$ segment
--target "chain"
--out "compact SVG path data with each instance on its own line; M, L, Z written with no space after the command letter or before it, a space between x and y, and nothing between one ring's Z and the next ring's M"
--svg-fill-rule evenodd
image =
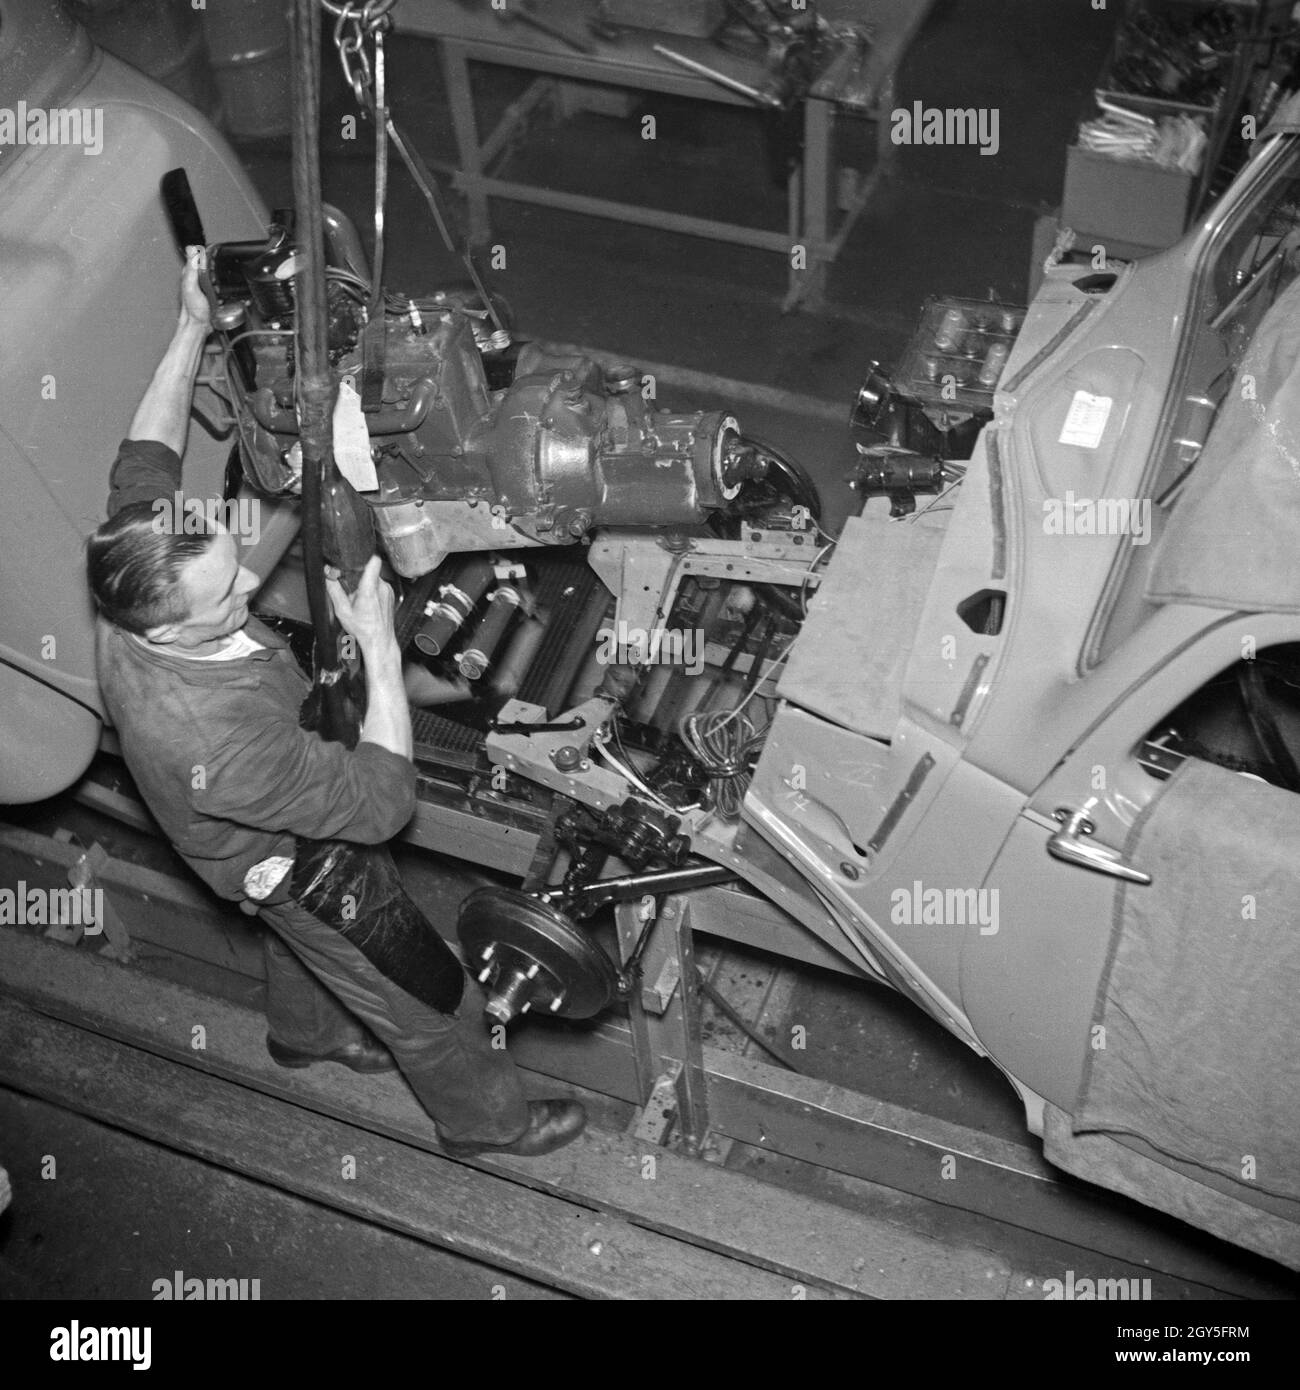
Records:
M508 346L510 337L487 290L467 246L458 248L444 217L433 178L392 118L383 88L383 35L391 26L390 12L398 0L369 0L364 4L319 0L324 10L335 18L333 40L339 55L343 75L364 115L376 120L376 262L372 293L378 297L382 264L383 210L387 178L387 143L392 142L424 198L448 250L461 258L495 328L490 344ZM374 65L367 51L367 39L375 48Z
M367 28L373 29L380 21L387 23L387 16L398 0L371 0L363 6L352 3L337 4L329 0L319 0L323 8L330 14L338 17L355 10L363 19Z
M397 0L369 0L362 6L350 0L341 5L329 0L319 0L323 8L335 18L333 41L338 52L343 75L363 111L369 113L373 103L374 76L371 61L366 49L367 40L381 41L381 34L391 26L390 12Z
M375 126L374 258L370 307L371 316L382 318L382 285L387 177L387 129L389 121L385 85L384 36L391 25L389 14L397 0L369 0L362 6L351 0L339 5L330 0L319 0L325 10L336 16L333 37L344 76L363 114L373 118ZM373 50L373 59L367 51L368 40Z

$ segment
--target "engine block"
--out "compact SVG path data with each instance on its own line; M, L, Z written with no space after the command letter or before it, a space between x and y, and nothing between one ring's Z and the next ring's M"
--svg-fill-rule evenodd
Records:
M646 400L638 373L528 342L511 357L498 348L480 313L444 294L385 311L381 346L335 286L331 289L331 360L338 380L350 382L361 396L378 486L363 493L393 567L406 579L429 573L451 553L575 542L597 526L654 527L697 524L737 494L746 468L737 421L721 412L671 413ZM249 473L264 487L293 477L296 428L292 339L273 330L255 337L249 407L259 429Z

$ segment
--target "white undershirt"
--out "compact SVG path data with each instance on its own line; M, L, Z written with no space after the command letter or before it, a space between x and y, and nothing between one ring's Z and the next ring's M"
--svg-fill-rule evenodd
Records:
M192 660L207 661L223 661L243 658L263 649L263 644L256 642L242 629L231 635L226 647L214 652L201 656L191 657Z
M264 645L251 638L242 628L230 637L226 646L215 652L202 655L191 655L183 649L171 645L167 648L172 654L179 655L193 661L225 661L243 658L264 649ZM151 645L136 634L128 634L139 644L146 647Z

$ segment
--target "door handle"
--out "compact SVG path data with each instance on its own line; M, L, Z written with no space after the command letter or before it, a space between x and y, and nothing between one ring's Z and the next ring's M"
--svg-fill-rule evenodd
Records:
M1218 407L1216 401L1204 396L1189 396L1183 401L1184 413L1181 422L1182 427L1174 442L1176 463L1185 468L1198 460L1203 449L1211 426L1214 422Z
M1054 811L1054 817L1062 826L1048 838L1047 847L1049 854L1063 861L1138 884L1151 884L1151 876L1125 863L1119 853L1103 845L1089 842L1082 837L1093 835L1095 827L1085 811L1063 807Z

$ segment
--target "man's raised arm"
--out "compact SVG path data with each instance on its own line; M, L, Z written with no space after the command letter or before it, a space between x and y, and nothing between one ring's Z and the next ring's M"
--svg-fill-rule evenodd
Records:
M199 283L199 273L206 269L206 253L202 247L189 247L181 282L181 307L174 334L138 406L110 476L109 516L133 502L151 501L180 489L180 458L186 443L193 391L204 344L210 330L210 304Z

